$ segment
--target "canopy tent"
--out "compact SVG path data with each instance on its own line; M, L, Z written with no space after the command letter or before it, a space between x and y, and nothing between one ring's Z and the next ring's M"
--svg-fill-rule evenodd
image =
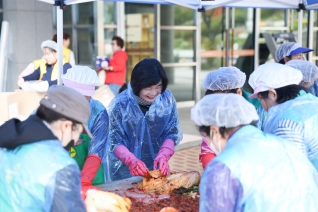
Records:
M286 9L298 9L300 4L306 5L306 9L314 9L318 8L318 0L303 0L305 1L299 0L101 0L99 1L112 2L126 2L130 3L159 4L170 4L170 5L174 4L194 9L210 9L218 7L233 7L254 8L263 8ZM67 5L81 3L86 2L97 1L99 0L64 0L64 4ZM41 1L53 4L57 1L55 0L39 0Z
M303 9L318 9L318 0L100 0L98 1L111 2L121 2L134 3L155 4L159 4L178 5L186 7L203 12L203 11L219 7L250 8L261 8L284 9L299 9L298 20L299 23L302 23L303 13ZM68 5L81 3L95 1L99 0L38 0L40 1L52 4L59 7L57 10L57 29L58 51L59 52L58 63L59 70L64 70L63 69L63 57L62 50L63 22L63 10L64 6ZM302 27L299 27L298 30L298 39L301 43L302 37ZM61 71L59 72L58 84L61 84ZM200 90L197 82L196 84L196 90ZM195 99L199 100L200 96ZM302 26L302 24L297 25Z

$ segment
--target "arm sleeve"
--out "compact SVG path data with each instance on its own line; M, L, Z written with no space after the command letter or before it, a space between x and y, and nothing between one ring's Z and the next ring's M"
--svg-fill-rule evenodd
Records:
M258 117L259 115L259 120L257 122L257 128L263 131L265 126L267 114L267 110L266 112L262 106L259 106L256 111L257 111Z
M29 64L22 72L19 76L18 78L23 78L21 77L27 76L31 74L35 71L34 63L33 62Z
M169 120L163 132L163 137L162 141L169 139L173 140L175 143L175 145L178 145L182 139L183 138L182 133L182 131L179 122L179 116L178 111L176 107L176 103L174 98L173 100L173 107L172 112L170 116ZM173 98L175 97L171 97Z
M63 66L63 74L66 74L68 69L72 67L69 63L65 63Z
M108 132L109 126L109 120L108 115L106 110L107 109L103 110L99 113L94 121L94 125L93 126L90 130L92 134L93 138L91 140L88 152L88 155L94 154L103 159L105 155L105 149L107 141Z
M27 76L25 76L22 78L26 81L37 80L39 80L40 76L40 66L39 68L34 71L34 72Z
M72 66L76 65L75 64L75 58L74 53L72 50L70 53L70 59L69 64Z
M216 163L209 164L206 169L201 180L200 187L200 211L211 212L225 212L242 211L241 207L245 207L237 205L239 201L242 197L243 193L243 189L241 184L239 181L224 164L219 162L214 162Z
M109 114L109 139L108 143L109 142L111 146L111 150L114 150L116 146L121 145L123 145L128 148L128 140L125 132L124 127L122 123L122 116L121 111L120 111L118 106L116 105L114 105L110 111Z
M74 211L81 212L85 212L86 210L83 200L81 196L81 190L80 171L76 165L70 165L65 168L59 171L56 175L55 183L55 187L52 205L51 212L70 212Z
M304 154L307 156L306 145L305 145L303 136L304 132L303 126L293 121L285 119L283 119L279 121L276 129L274 133L275 135L286 139L289 141L290 141L295 144L298 149Z
M112 73L113 72L122 72L127 70L125 70L126 64L126 60L122 57L120 55L111 59L110 60L110 66L113 67Z
M208 154L214 154L214 153L209 146L207 142L207 140L202 137L201 150L200 154L199 155L199 159L201 163L201 159L203 155Z

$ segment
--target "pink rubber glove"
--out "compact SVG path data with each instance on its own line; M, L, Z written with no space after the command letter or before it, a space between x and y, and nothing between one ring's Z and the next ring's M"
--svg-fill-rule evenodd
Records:
M170 139L166 139L163 143L154 161L154 168L156 171L158 164L159 166L160 172L164 175L168 175L170 172L168 161L174 153L174 141Z
M81 181L82 187L87 186L92 186L92 182L96 175L96 173L97 173L101 163L101 159L96 155L94 155L92 154L87 157L82 170L81 173Z
M132 153L123 145L119 145L114 149L114 153L117 158L122 161L125 165L129 167L130 173L134 176L144 176L148 173L146 165L142 161L135 157L133 153Z

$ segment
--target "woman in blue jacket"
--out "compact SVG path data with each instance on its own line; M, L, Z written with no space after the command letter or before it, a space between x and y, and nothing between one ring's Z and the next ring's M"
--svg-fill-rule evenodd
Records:
M123 179L133 176L144 176L148 170L156 169L158 165L160 170L164 174L169 174L169 168L168 161L174 153L174 146L178 144L182 138L182 132L179 123L179 116L176 106L176 102L171 92L167 89L168 79L161 64L155 59L147 58L138 63L133 69L131 79L127 89L114 98L109 107L109 115L110 123L109 134L106 157L106 180L110 181Z
M303 75L302 72L286 65L275 63L267 63L257 68L250 76L249 83L254 90L253 97L258 97L263 105L264 109L268 111L267 119L265 123L264 132L274 134L290 141L305 155L306 155L318 171L318 98L311 94L306 92L304 88L299 85L303 79Z
M206 96L195 105L191 112L191 118L199 127L200 132L207 138L208 142L216 151L217 157L207 165L200 182L200 212L222 212L245 211L257 212L288 211L316 211L318 207L318 175L316 171L305 156L293 145L288 141L273 135L267 135L252 125L258 118L255 108L242 97L234 94L215 94Z

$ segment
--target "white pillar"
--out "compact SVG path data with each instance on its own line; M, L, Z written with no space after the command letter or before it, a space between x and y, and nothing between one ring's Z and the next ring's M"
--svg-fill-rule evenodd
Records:
M201 18L202 20L201 12L198 12L197 10L196 15L196 35L195 48L196 46L195 54L196 52L195 58L196 56L196 62L195 81L195 101L197 102L200 100L201 96L201 86L200 82L201 64L201 55L200 57L201 49Z
M61 75L63 74L63 10L59 7L57 7L57 35L58 53L58 85L62 85Z
M126 33L125 32L125 3L123 2L118 2L117 5L117 27L118 25L117 32L118 36L119 36L125 40Z
M313 49L313 45L314 33L313 29L314 27L314 12L313 10L309 10L308 12L309 20L309 24L308 33L309 31L308 36L309 34L308 39L309 43L308 48ZM309 52L308 55L308 61L313 62L312 60L313 56L313 52Z
M298 44L299 42L301 46L302 44L302 30L303 14L303 10L300 10L298 13L298 40L297 38Z
M254 69L256 69L259 65L259 32L260 16L260 9L258 8L254 10L256 11L255 14L255 34L254 41L255 39L254 48Z

